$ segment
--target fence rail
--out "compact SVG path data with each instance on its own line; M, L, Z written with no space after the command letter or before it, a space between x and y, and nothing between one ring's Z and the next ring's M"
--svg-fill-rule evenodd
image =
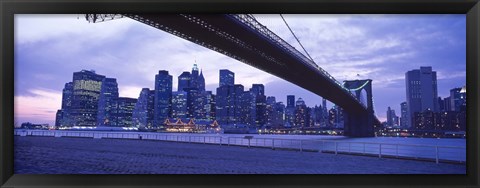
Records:
M392 158L411 159L431 161L438 163L444 162L453 163L466 163L466 147L448 146L426 145L363 142L336 141L330 140L311 140L275 138L234 137L222 136L214 135L210 136L200 135L187 135L164 133L125 132L78 131L59 131L37 130L14 130L14 135L19 136L34 136L67 137L91 138L100 139L104 138L117 139L132 139L151 140L181 142L222 145L231 146L259 147L265 148L296 150L302 152L307 151L314 152L331 153L336 155L341 154L346 154L372 156L383 158Z

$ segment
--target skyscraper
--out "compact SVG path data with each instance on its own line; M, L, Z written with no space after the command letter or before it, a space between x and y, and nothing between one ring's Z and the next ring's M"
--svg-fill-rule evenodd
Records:
M135 105L135 108L132 114L133 127L134 126L142 129L146 128L148 129L152 128L153 124L154 100L155 91L151 90L148 88L143 88Z
M158 74L155 77L155 86L154 119L154 126L163 129L163 123L167 118L171 117L171 110L172 88L172 76L167 73L169 72L164 70L160 70Z
M199 84L198 80L199 76L199 70L197 66L197 64L194 64L192 68L191 75L190 73L191 77L191 80L190 87L199 89Z
M220 88L222 86L228 85L226 86L233 86L234 84L234 73L226 69L221 69L219 75L220 73L219 80L219 84Z
M398 117L395 112L395 110L393 110L389 107L388 106L387 113L387 126L393 127L394 126L398 126Z
M275 128L284 128L285 120L284 122L285 106L282 102L276 102L275 106L274 107L275 112L276 116L272 121L272 126Z
M98 101L100 94L101 90L102 82L105 76L96 74L95 71L82 70L82 71L73 73L73 96L71 109L69 111L69 118L72 123L69 125L78 126L96 126L97 122L98 106Z
M206 91L205 86L205 78L204 78L202 70L201 69L200 74L197 80L198 88L200 92L202 92Z
M172 118L186 118L187 116L187 92L183 91L179 91L177 92L173 92L172 95Z
M132 98L120 97L113 101L113 109L111 110L111 114L113 121L111 122L111 126L120 127L133 127L134 125L133 118L133 114L137 100L137 99Z
M287 95L287 105L285 109L285 125L288 127L293 127L295 123L295 96L293 95Z
M215 120L216 116L215 114L216 108L216 95L212 94L212 91L206 91L205 97L206 101L207 101L205 106L204 107L206 112L206 119L209 120Z
M263 84L252 84L252 89L251 87L250 92L252 96L252 105L251 116L253 120L252 125L257 125L255 126L260 127L266 124L266 102L265 89Z
M178 77L178 86L177 91L184 91L185 88L190 88L191 78L191 74L188 72L184 72L179 76Z
M72 106L73 92L73 82L69 82L65 84L62 94L62 110L66 110L70 108Z
M415 112L422 112L428 109L432 110L434 112L438 112L438 104L437 81L436 72L432 71L432 67L420 67L420 69L412 70L405 73L406 91L406 95L408 111L408 116L407 126L410 127L413 125L413 118Z
M69 115L70 110L72 106L73 94L73 82L69 82L65 84L62 94L62 104L61 109L57 111L56 117L56 121L55 125L58 127L65 126L73 126L72 121L72 120Z
M451 109L448 110L455 111L461 111L462 109L465 110L466 106L466 88L464 87L462 88L455 88L450 90L450 104Z
M401 112L400 125L402 128L406 128L407 127L407 123L408 119L407 120L408 115L408 111L407 104L406 102L402 102L400 105Z
M234 119L235 105L235 96L233 84L232 86L227 85L223 85L223 86L218 87L216 91L216 120L221 124L230 124L235 123Z
M113 101L117 99L119 96L118 90L118 86L117 82L115 78L104 78L102 82L100 96L99 95L98 107L97 122L97 126L108 126L110 125Z
M294 107L295 105L295 96L293 95L287 95L287 107Z
M298 98L296 102L295 111L295 120L294 127L302 128L309 127L310 125L310 112L303 99L302 98Z

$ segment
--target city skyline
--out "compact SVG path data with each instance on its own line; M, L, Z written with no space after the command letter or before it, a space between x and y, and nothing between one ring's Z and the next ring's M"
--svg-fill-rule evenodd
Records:
M26 16L22 15L17 19L15 44L17 62L15 86L16 118L44 120L51 116L51 121L47 122L53 124L56 112L48 112L61 106L61 90L68 76L68 71L74 72L83 69L94 69L100 74L110 77L117 78L121 97L138 97L142 88L148 87L153 90L154 78L150 72L166 69L175 78L196 63L205 75L206 90L214 91L218 84L218 69L228 69L236 73L236 83L244 85L247 90L254 83L265 84L265 95L272 96L286 104L286 95L294 95L303 98L308 107L321 104L321 97L269 74L217 53L141 24L127 18L98 24L89 24L82 18L77 19L76 15L64 16ZM440 36L441 41L434 40L427 35L423 39L437 46L436 53L431 59L444 59L434 63L404 63L405 68L399 70L394 66L384 67L385 62L398 62L415 58L414 54L405 53L401 50L410 46L415 40L406 42L387 34L378 36L372 43L367 43L372 49L366 49L377 53L382 59L364 60L372 54L360 53L344 54L344 61L339 57L346 51L340 50L318 53L311 43L317 41L342 41L342 36L333 34L325 39L307 40L308 35L301 35L305 30L299 29L297 35L318 64L340 81L347 79L373 79L375 111L381 120L386 118L384 111L389 107L400 113L400 103L405 101L405 80L397 75L404 75L406 71L417 69L421 66L432 66L438 73L439 97L448 97L450 89L465 86L465 63L452 63L456 62L465 62L465 54L460 53L465 51L465 37L461 40L465 33L465 16L443 15L437 17L429 15L413 17L407 16L398 17L392 16L372 16L355 16L319 16L317 25L336 25L340 27L332 29L344 34L345 38L366 35L367 29L358 26L355 21L364 19L372 25L372 20L380 21L379 27L390 19L397 19L397 22L421 22L428 23L429 27L423 26L416 32L425 33L433 30L438 31L432 36ZM93 35L81 34L64 27L61 23L50 30L41 25L41 21L73 24L75 28ZM303 22L297 16L287 15L286 18L294 29ZM159 51L168 51L171 55L156 61L153 54ZM57 73L49 67L30 66L37 65L61 65L63 69ZM123 48L116 45L141 48L142 55L136 55L131 48ZM325 64L326 59L333 59L345 62L333 65ZM66 42L63 38L69 35L85 37ZM145 43L135 43L136 38L143 41L153 36L155 42ZM282 30L275 31L275 24L267 26L282 37ZM131 69L116 65L124 61L123 65L136 64ZM177 80L173 79L173 91L177 90ZM113 50L97 50L108 46L113 47ZM345 65L349 57L353 60L350 66ZM455 23L456 30L451 29L449 23ZM31 22L36 21L32 26L21 25ZM32 86L29 80L37 80L36 84ZM164 47L155 43L168 42ZM283 37L295 47L295 42ZM52 30L56 31L42 36L40 35ZM265 15L264 20L275 20ZM166 46L184 47L167 49ZM46 49L57 52L51 55ZM341 64L343 72L337 70ZM352 47L359 41L353 40ZM172 64L176 66L171 69L167 68ZM446 44L438 47L438 42ZM425 46L417 51L426 50ZM375 69L392 69L388 71ZM46 48L37 49L40 45ZM84 62L79 65L73 62ZM388 73L394 70L399 73ZM30 55L26 53L34 50ZM39 34L30 31L38 31Z

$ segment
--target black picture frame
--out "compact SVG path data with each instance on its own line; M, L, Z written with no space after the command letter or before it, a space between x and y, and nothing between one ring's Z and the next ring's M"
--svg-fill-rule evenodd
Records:
M480 38L480 5L479 0L332 0L183 0L122 0L118 1L72 0L4 0L0 2L1 22L1 44L0 53L1 57L0 78L0 118L1 122L0 131L0 186L5 187L67 187L72 186L87 187L145 187L149 186L166 187L225 187L263 186L270 187L334 187L343 186L347 187L358 186L366 187L375 186L394 186L409 187L416 186L479 187L479 146L480 141L479 132L479 88L478 82L480 78L479 68ZM118 13L186 13L297 13L372 14L437 14L441 13L456 14L466 14L467 24L467 99L467 175L309 175L35 175L13 174L13 152L14 66L14 14L51 14Z

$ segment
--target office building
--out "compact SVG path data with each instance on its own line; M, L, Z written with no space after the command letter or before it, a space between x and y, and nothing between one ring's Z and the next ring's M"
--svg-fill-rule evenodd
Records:
M104 78L102 82L100 96L99 95L98 107L97 122L97 126L110 126L110 125L112 110L113 101L117 99L119 96L118 90L118 86L117 82L115 78Z
M219 86L233 86L234 84L234 73L226 69L221 69L219 72Z
M190 72L184 72L179 76L178 77L178 84L177 91L182 92L180 91L184 91L185 88L190 88L191 79L191 75Z
M133 114L137 100L137 99L132 98L120 97L113 101L113 108L111 111L111 121L110 125L116 127L134 127Z
M436 72L432 71L432 67L420 67L420 69L412 70L405 73L406 93L407 105L408 109L407 126L410 127L413 125L414 113L417 112L422 112L429 109L434 112L438 112L438 102L437 83L437 79Z
M466 88L465 86L462 88L455 88L450 90L450 111L461 111L466 109Z
M151 90L148 88L143 88L141 91L133 112L132 115L133 126L142 129L149 129L153 128L154 101L155 91Z
M187 92L183 91L179 91L177 92L173 92L172 95L172 118L182 118L182 119L186 118L188 113L187 110Z
M164 129L163 123L167 118L171 117L171 111L172 89L172 76L168 72L164 70L160 70L158 74L155 77L155 85L154 118L154 126L160 129Z
M102 81L104 80L105 76L96 74L94 70L81 70L83 71L73 73L73 92L72 105L68 113L68 118L71 123L69 123L69 126L87 126L92 127L96 126L97 122L98 106L99 97L101 92Z

